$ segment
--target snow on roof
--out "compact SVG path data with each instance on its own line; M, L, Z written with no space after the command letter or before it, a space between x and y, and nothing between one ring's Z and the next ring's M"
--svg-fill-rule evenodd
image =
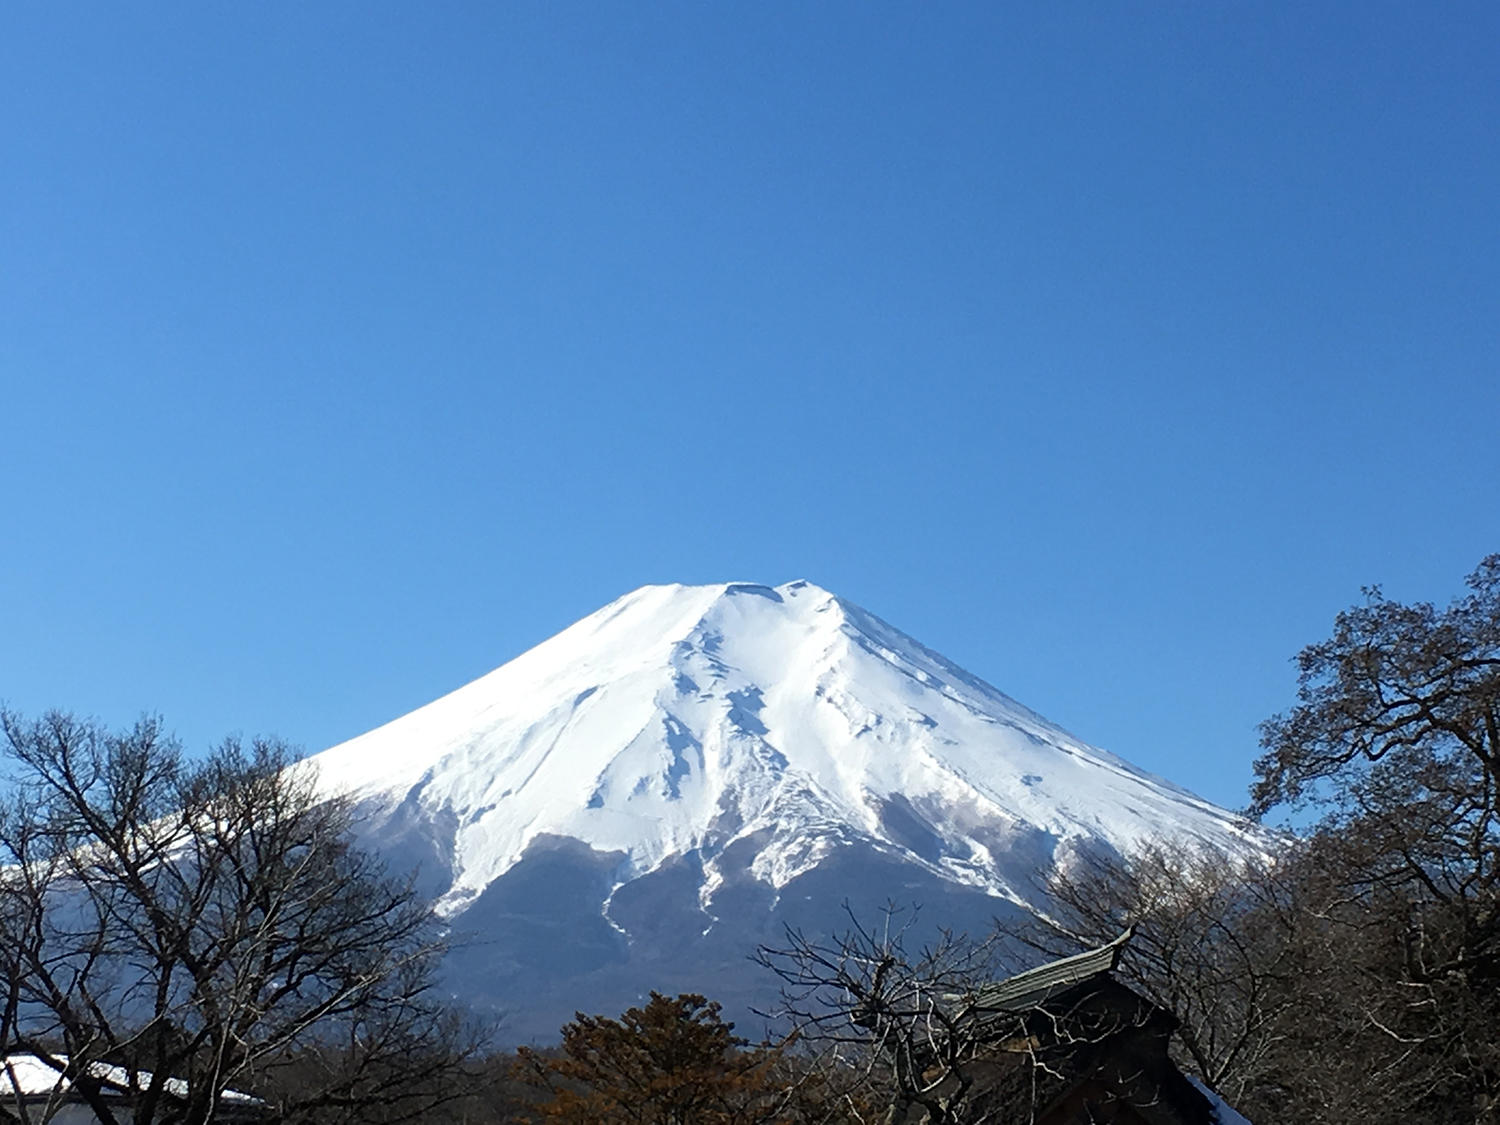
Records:
M7 1098L16 1096L40 1098L56 1094L66 1094L72 1083L55 1067L32 1053L18 1054L6 1056L0 1069L0 1097ZM90 1073L113 1091L123 1095L131 1089L129 1074L126 1068L99 1062L90 1065ZM254 1096L239 1091L227 1090L221 1094L221 1101L247 1104L259 1102ZM165 1083L166 1092L176 1097L185 1097L188 1092L188 1084L180 1078L168 1078ZM152 1079L152 1073L145 1071L137 1071L138 1088L148 1087ZM53 1056L57 1064L66 1067L69 1061L68 1055Z
M1188 1076L1195 1087L1206 1096L1212 1107L1215 1125L1252 1125L1249 1121L1226 1103L1216 1092L1194 1077Z

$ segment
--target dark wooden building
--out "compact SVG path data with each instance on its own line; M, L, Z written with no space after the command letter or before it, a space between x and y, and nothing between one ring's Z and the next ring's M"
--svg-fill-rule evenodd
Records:
M1106 946L1048 964L980 989L967 1008L979 1025L979 1047L970 1071L969 1118L974 1121L1033 1122L1037 1125L1225 1125L1211 1100L1175 1066L1169 1054L1169 1040L1179 1024L1173 1015L1130 989L1113 975L1130 936L1128 932Z

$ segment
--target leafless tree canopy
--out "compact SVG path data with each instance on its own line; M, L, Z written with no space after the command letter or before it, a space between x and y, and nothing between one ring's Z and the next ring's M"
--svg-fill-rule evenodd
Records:
M822 941L791 930L778 948L762 948L758 959L784 980L783 1003L778 1015L793 1020L809 1040L837 1048L841 1065L862 1072L871 1100L888 1104L887 1122L938 1125L1027 1122L1081 1077L1103 1075L1108 1066L1104 1045L1145 1030L1157 1016L1152 1006L1106 982L1074 989L1057 999L996 1006L993 986L1000 975L1000 938L995 935L976 941L945 931L930 943L911 950L906 946L917 915L890 907L873 928L852 917L845 933Z
M1491 556L1468 579L1469 592L1442 610L1429 604L1403 605L1369 589L1365 603L1337 616L1331 638L1301 652L1299 705L1265 724L1252 810L1263 814L1279 806L1320 809L1324 817L1264 864L1179 847L1155 846L1115 861L1097 859L1054 874L1046 888L1053 904L1046 917L1008 930L1025 946L1052 955L1074 952L1131 923L1137 934L1119 969L1124 979L1180 1018L1179 1061L1217 1088L1259 1125L1441 1125L1500 1121L1500 813L1496 804L1500 722L1500 556Z
M1299 653L1299 706L1263 724L1264 755L1258 762L1253 808L1262 813L1282 803L1315 802L1327 812L1327 828L1340 830L1356 844L1366 884L1399 889L1414 899L1436 904L1453 926L1424 933L1412 949L1409 970L1415 979L1437 979L1450 972L1477 974L1500 988L1500 555L1491 555L1466 579L1471 592L1442 611L1427 603L1406 605L1386 599L1378 588L1366 590L1366 602L1337 616L1332 637Z
M1299 988L1301 964L1294 954L1292 936L1299 924L1287 865L1251 857L1234 857L1178 844L1155 843L1122 860L1093 856L1053 872L1045 884L1049 913L1001 925L1002 936L1023 952L1056 959L1099 945L1129 927L1134 933L1116 974L1180 1021L1172 1047L1180 1065L1237 1104L1265 1077L1267 1060L1282 1036L1282 1023Z
M888 1086L900 1113L910 1106L924 1106L936 1122L959 1121L974 1081L973 1066L980 1045L975 1023L965 1018L964 999L993 977L994 961L991 943L973 943L945 931L934 943L908 952L907 939L918 912L887 907L875 928L864 926L851 912L849 930L829 940L810 939L798 930L787 930L782 946L761 948L756 958L784 981L782 1008L773 1015L791 1020L805 1038L840 1050L843 1063L863 1071L873 1086Z
M1330 967L1311 986L1340 982L1297 1029L1322 1028L1369 1077L1355 1088L1384 1087L1383 1106L1371 1105L1375 1116L1392 1106L1447 1105L1452 1120L1495 1120L1500 1087L1500 793L1500 555L1491 555L1467 579L1468 592L1445 608L1394 602L1372 587L1364 603L1338 615L1331 637L1300 652L1299 705L1265 723L1253 807L1262 813L1280 804L1312 804L1326 816L1307 848L1303 871L1312 901L1324 903L1308 930Z
M204 762L188 763L155 719L118 734L55 712L32 722L6 712L2 728L14 775L11 795L0 811L0 1047L33 1053L56 1068L106 1125L115 1125L114 1109L97 1076L97 1063L123 1065L135 1090L127 1110L136 1125L200 1125L214 1118L226 1088L262 1093L266 1117L336 1121L365 1117L377 1105L386 1120L403 1120L431 1103L434 1082L478 1043L434 992L434 972L443 948L434 920L407 881L390 878L376 860L352 845L350 807L317 794L312 774L278 742L226 742Z

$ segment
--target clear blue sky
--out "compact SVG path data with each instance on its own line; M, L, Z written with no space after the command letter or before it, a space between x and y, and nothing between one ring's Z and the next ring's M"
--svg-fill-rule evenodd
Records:
M1243 803L1258 721L1293 699L1291 656L1373 581L1397 597L1447 600L1500 534L1500 9L1491 3L387 4L8 4L0 24L0 699L27 713L60 706L121 723L155 709L194 747L233 731L273 731L316 751L437 697L643 582L810 579L872 610L1080 735L1231 806Z

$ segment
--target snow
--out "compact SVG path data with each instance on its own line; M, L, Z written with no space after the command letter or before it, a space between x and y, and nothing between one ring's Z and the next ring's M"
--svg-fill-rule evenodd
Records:
M1205 1095L1211 1104L1215 1125L1250 1125L1249 1121L1231 1107L1215 1092L1195 1077L1189 1076L1189 1081Z
M47 1097L54 1094L66 1094L71 1084L58 1070L32 1053L20 1053L5 1056L0 1074L0 1097L12 1097L19 1093L23 1097ZM124 1092L130 1089L129 1072L123 1067L97 1062L91 1065L89 1073L107 1085ZM176 1097L187 1097L188 1084L180 1078L168 1078L165 1084L167 1092ZM232 1090L225 1090L220 1099L226 1102L254 1103L259 1100L251 1095ZM150 1071L137 1071L138 1089L149 1087L153 1077ZM69 1055L56 1056L56 1062L64 1068L68 1065Z
M1203 842L1243 853L1265 847L1258 827L1075 737L863 610L806 581L771 588L747 583L646 586L612 603L489 674L416 711L310 759L328 790L353 795L395 824L418 825L447 865L438 907L449 916L460 913L543 837L568 837L622 858L615 880L626 883L691 852L703 859L702 901L708 907L723 877L716 857L737 840L754 842L753 877L778 889L810 868L838 841L859 838L956 883L1019 902L1028 899L1034 872L1077 847L1103 846L1122 851L1158 836Z

